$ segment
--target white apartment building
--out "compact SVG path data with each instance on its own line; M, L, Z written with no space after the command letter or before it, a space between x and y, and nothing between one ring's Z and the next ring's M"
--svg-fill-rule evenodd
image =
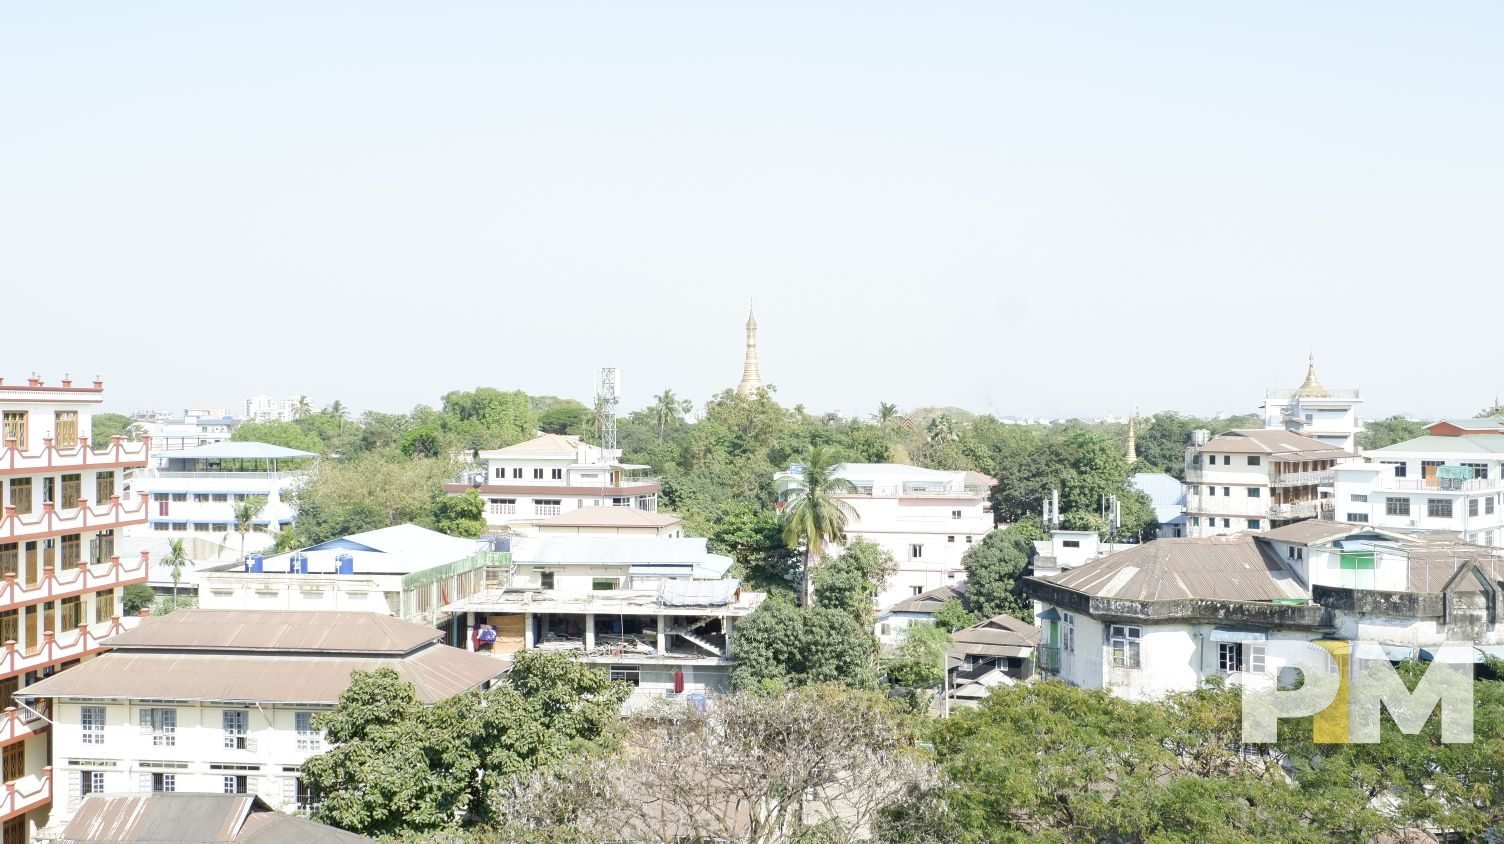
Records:
M1272 683L1282 667L1267 650L1274 640L1315 641L1332 653L1360 660L1428 659L1443 644L1473 642L1476 659L1504 655L1504 625L1500 625L1500 579L1504 566L1500 551L1460 542L1450 533L1403 534L1361 525L1311 519L1258 534L1192 539L1162 539L1107 557L1054 577L1025 579L1025 592L1035 599L1042 636L1039 670L1085 688L1103 688L1128 699L1153 700L1173 692L1194 690L1216 675L1233 682Z
M198 605L201 609L354 611L384 614L449 632L448 644L460 644L464 637L442 606L484 590L489 578L494 581L509 566L508 554L492 551L489 541L451 537L410 523L351 535L277 556L250 555L246 562L225 565L201 573L198 579Z
M1321 515L1329 517L1335 506L1332 487L1336 465L1357 461L1358 456L1322 441L1280 429L1233 430L1207 440L1204 432L1197 432L1186 452L1186 536L1199 538L1262 530Z
M298 417L300 403L307 401L311 408L313 403L305 397L294 397L282 399L263 394L249 397L244 400L243 420L252 422L291 421Z
M851 464L839 466L834 474L852 484L856 491L837 496L851 508L846 527L846 540L866 539L888 551L896 562L896 572L876 601L880 610L929 590L963 581L966 574L961 562L963 554L995 527L988 496L995 480L975 472L934 470L902 464ZM792 465L789 470L774 475L780 506L801 486L802 469ZM827 556L840 554L844 545L836 544L824 549Z
M657 497L662 485L656 478L641 476L650 466L620 463L620 450L611 451L581 441L578 437L553 434L545 434L505 448L478 452L484 468L473 473L463 482L444 485L449 494L462 494L473 489L486 501L486 519L491 528L529 534L545 519L586 507L632 507L650 512L657 512Z
M544 519L537 524L536 531L539 535L563 535L576 534L635 536L653 536L667 538L684 537L684 520L669 513L652 512L634 507L585 507Z
M188 409L177 415L157 415L150 418L137 418L132 427L152 439L153 465L161 467L168 453L229 440L239 421L220 410L202 410Z
M1338 465L1334 480L1335 518L1405 532L1440 530L1458 532L1464 541L1485 546L1504 546L1504 436L1499 433L1450 433L1455 431L1498 430L1498 420L1444 420L1430 426L1428 435L1364 453L1365 462Z
M725 579L732 560L709 552L704 538L666 538L635 536L543 535L510 541L511 568L500 586L442 608L462 616L471 649L507 661L520 650L542 649L568 652L637 687L627 707L636 708L664 698L704 696L729 692L735 620L750 614L766 597L764 593L744 592L737 580Z
M421 700L428 705L472 689L487 687L506 668L502 663L440 644L438 631L379 614L330 612L218 611L197 609L144 620L135 629L115 637L107 654L24 688L19 696L33 707L50 707L54 800L50 826L65 825L84 796L95 793L130 794L185 792L256 794L272 806L289 811L307 806L308 796L298 776L302 762L325 749L324 737L312 724L313 715L332 709L354 672L389 667L414 684Z
M130 530L129 537L133 550L147 550L156 560L171 539L183 539L189 556L198 566L241 561L241 536L236 529L233 506L255 496L265 497L267 503L253 521L244 543L245 554L263 551L275 542L275 534L292 523L295 514L288 494L307 479L317 454L263 443L226 441L167 453L160 465L138 473L132 482L133 492L149 495L148 524ZM171 584L168 570L157 569L150 582L157 587ZM183 572L193 584L197 567Z
M1269 389L1261 406L1266 428L1287 430L1313 438L1342 451L1357 453L1356 436L1364 430L1357 408L1362 402L1358 389L1328 390L1317 379L1313 355L1309 362L1305 381L1295 389Z
M0 383L0 578L0 748L4 789L0 793L0 836L6 844L29 841L34 830L45 822L54 796L47 755L50 738L44 713L17 705L16 690L41 677L68 671L101 649L102 642L132 623L120 617L124 586L144 581L148 563L138 557L118 557L117 536L145 519L146 501L123 493L123 474L147 465L150 444L115 437L106 442L91 442L92 412L104 399L100 380L81 387L65 377L60 384L46 384L35 375L22 384Z

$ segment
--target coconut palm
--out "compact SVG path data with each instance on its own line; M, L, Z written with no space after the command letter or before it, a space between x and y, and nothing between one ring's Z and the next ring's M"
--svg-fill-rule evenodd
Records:
M881 402L878 411L870 417L881 428L885 430L895 428L912 429L913 423L909 418L899 413L897 405L893 403Z
M931 443L954 441L959 438L955 421L948 414L938 414L927 421L925 427L926 432Z
M338 430L343 431L344 425L348 418L348 409L344 406L340 400L335 400L325 411L332 419L336 421Z
M839 498L837 494L855 491L855 487L847 480L835 474L839 464L832 449L826 446L816 445L810 447L800 458L802 469L802 486L791 489L786 499L783 514L782 538L790 549L804 548L804 565L802 599L806 606L810 603L813 566L821 559L825 543L842 541L848 518L855 513L850 504Z
M245 556L245 544L246 536L251 530L255 521L266 506L268 500L266 496L254 495L234 503L232 507L232 515L235 531L240 534L240 557L243 562Z
M312 407L307 395L300 395L293 410L293 415L295 419L306 417L312 413Z
M191 567L193 563L186 553L183 539L174 539L170 541L167 553L159 559L158 565L171 569L171 577L173 584L173 596L172 607L176 610L178 602L178 589L184 567Z
M683 420L684 414L688 412L689 402L678 399L672 390L667 389L655 397L651 410L658 426L660 439L664 436L666 428Z

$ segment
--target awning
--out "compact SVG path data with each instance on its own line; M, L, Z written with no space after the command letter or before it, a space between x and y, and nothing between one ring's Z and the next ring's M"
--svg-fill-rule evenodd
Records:
M1209 636L1212 641L1225 642L1265 642L1268 638L1268 631L1264 630L1229 628L1214 628Z
M629 574L636 577L647 576L678 577L691 577L694 572L694 566L687 564L637 564L629 566Z
M1039 614L1039 619L1042 621L1058 621L1062 618L1059 612L1056 608L1052 607Z

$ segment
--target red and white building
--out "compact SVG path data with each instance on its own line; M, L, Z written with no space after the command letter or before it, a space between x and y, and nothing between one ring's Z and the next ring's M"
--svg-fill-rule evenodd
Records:
M79 387L67 378L52 386L33 376L23 384L0 383L0 630L0 744L4 789L0 794L0 833L5 843L26 842L48 819L52 789L47 720L13 700L17 689L72 666L100 650L103 640L125 628L122 612L124 586L145 581L149 564L145 557L122 562L114 549L123 529L146 521L146 496L122 497L127 473L146 467L150 441L128 442L117 436L104 443L91 442L91 412L102 400L102 381Z
M481 451L478 456L483 466L463 483L445 484L446 492L457 495L475 489L486 502L486 521L491 527L532 534L541 521L587 507L631 507L650 512L657 512L657 497L662 485L657 478L641 476L650 466L621 463L619 450L609 450L583 442L576 437L545 433L530 440L501 449Z

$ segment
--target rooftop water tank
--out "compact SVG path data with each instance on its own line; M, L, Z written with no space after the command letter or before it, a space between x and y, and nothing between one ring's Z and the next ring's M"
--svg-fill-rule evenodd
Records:
M336 557L337 565L337 573L341 575L354 575L354 560L352 555L348 554L341 554Z
M1191 432L1191 445L1198 447L1205 446L1210 438L1210 432L1206 429L1196 429Z
M264 573L264 556L260 554L251 555L249 570L253 573Z

